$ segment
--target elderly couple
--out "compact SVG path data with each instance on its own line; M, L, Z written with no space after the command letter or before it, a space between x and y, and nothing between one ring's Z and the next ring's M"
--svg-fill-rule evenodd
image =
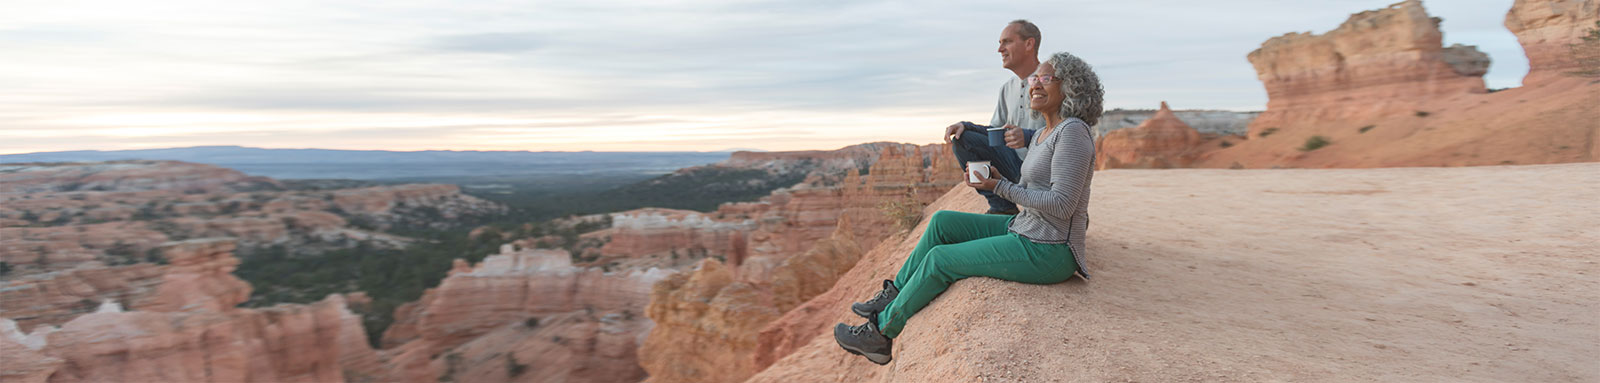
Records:
M854 327L840 322L833 331L839 346L880 365L892 361L892 340L900 333L907 320L959 279L980 276L1034 284L1054 284L1076 275L1089 278L1084 269L1084 237L1089 219L1087 211L1093 170L1094 144L1090 128L1101 117L1103 89L1091 66L1067 52L1054 53L1045 63L1038 62L1039 28L1024 19L1009 23L1001 33L998 50L1005 68L1013 72L1004 85L990 126L1005 128L1005 146L989 146L984 126L964 121L947 127L944 134L964 170L969 161L991 161L992 175L967 184L989 200L988 215L939 210L932 216L922 237L893 280L885 280L880 291L866 301L852 304L851 311L866 318L866 323Z

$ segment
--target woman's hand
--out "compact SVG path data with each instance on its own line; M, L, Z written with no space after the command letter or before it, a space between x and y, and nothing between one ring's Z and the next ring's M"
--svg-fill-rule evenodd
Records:
M965 178L968 182L967 185L979 190L992 191L997 187L999 178L994 168L990 167L988 176L981 174L976 175L980 182L971 182L971 177ZM964 168L964 174L972 175L971 174L970 170Z

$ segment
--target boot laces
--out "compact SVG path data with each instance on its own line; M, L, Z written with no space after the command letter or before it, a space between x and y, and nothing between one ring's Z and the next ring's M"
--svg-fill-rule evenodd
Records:
M876 293L869 302L875 303L884 300L888 298L888 289L883 289Z

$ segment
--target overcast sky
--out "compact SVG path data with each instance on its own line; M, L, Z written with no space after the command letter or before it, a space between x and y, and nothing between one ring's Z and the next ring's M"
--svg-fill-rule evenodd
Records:
M958 120L987 121L1006 75L995 49L1000 30L1012 19L1027 18L1040 25L1044 35L1041 53L1069 50L1094 65L1106 88L1106 108L1153 108L1164 99L1177 109L1261 110L1266 96L1245 56L1268 38L1290 32L1328 32L1354 12L1385 7L1395 0L1282 1L1278 0L1137 0L1041 2L745 1L584 1L580 2L397 0L386 1L306 0L245 1L5 0L0 11L0 153L93 149L104 150L210 145L303 148L411 150L702 151L742 148L773 150L828 149L869 141L934 142L943 126ZM1515 87L1528 68L1523 52L1501 23L1513 0L1437 0L1424 3L1430 14L1443 18L1444 42L1476 45L1494 60L1486 79L1490 87Z

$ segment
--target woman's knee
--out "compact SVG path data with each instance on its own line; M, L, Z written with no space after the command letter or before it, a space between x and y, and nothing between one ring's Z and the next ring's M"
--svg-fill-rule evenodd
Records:
M959 251L953 251L951 246L935 246L930 250L922 266L926 268L931 272L936 272L947 268L958 263L956 261L961 255Z
M926 226L924 235L930 235L938 232L938 228L947 225L949 220L953 218L954 212L946 210L937 211L929 217L929 222Z

